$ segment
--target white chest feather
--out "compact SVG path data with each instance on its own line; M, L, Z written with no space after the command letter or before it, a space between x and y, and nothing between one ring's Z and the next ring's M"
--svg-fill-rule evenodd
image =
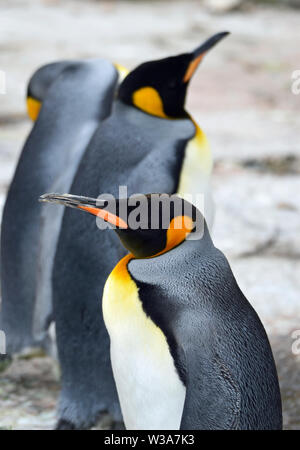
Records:
M125 274L123 260L127 264L127 257L125 257L114 270L108 279L104 290L103 303L103 310L105 322L110 336L111 344L111 360L124 420L126 428L134 430L143 429L179 429L185 400L185 388L178 375L165 337L161 330L147 317L142 308L135 283Z
M209 228L211 230L214 214L214 206L211 193L210 179L212 168L212 158L209 145L205 135L195 123L196 129L196 136L188 142L186 149L177 192L180 196L196 206L201 212L205 218Z
M167 347L158 349L157 344L150 333L136 334L138 328L131 328L131 324L127 324L126 338L117 341L112 335L111 346L111 357L113 370L126 428L134 430L143 429L179 429L182 415L185 396L185 389L176 372L172 358Z

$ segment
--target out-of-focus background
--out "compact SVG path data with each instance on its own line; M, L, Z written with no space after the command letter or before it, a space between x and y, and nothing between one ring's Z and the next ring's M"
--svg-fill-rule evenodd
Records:
M240 286L260 316L270 338L279 373L284 409L284 425L286 429L300 429L300 358L295 331L300 329L300 94L300 83L291 78L300 67L300 0L265 1L213 0L150 1L34 0L0 0L0 70L6 74L6 94L0 94L0 204L2 209L6 192L24 141L32 125L25 112L26 81L38 66L51 61L66 58L104 57L132 68L141 62L192 50L213 33L228 29L232 34L207 55L191 84L188 99L188 108L208 136L215 159L213 186L217 213L213 233L214 242L227 256ZM0 366L0 428L23 429L51 429L55 422L55 408L59 387L59 370L54 360L44 355L17 355L8 367ZM111 427L110 420L104 417L99 427Z

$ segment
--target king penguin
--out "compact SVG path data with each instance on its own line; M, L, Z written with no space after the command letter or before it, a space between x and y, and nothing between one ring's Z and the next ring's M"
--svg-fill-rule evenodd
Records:
M120 186L126 186L126 193L119 194L125 196L138 192L151 192L155 190L163 192L205 196L205 215L210 223L212 217L209 185L212 160L207 140L204 134L184 108L186 93L190 81L204 54L229 33L223 32L213 36L192 52L142 64L128 74L120 86L110 116L99 125L82 159L71 187L71 192L80 195L83 191L96 198L100 192L118 197ZM125 253L116 236L111 233L107 239L99 239L99 234L91 222L84 215L78 218L69 208L64 213L52 274L53 306L55 319L58 354L61 370L61 392L59 402L57 428L87 428L93 425L103 411L109 411L117 421L121 419L119 404L112 373L109 355L109 338L99 310L99 299L108 275L117 262Z
M281 399L276 369L270 345L264 328L258 316L239 288L225 256L214 246L202 215L196 207L176 195L138 195L131 198L102 203L98 199L69 195L45 194L40 200L58 203L87 212L111 224L124 247L130 252L117 264L106 281L103 297L103 315L110 338L110 351L113 370L126 428L133 430L273 430L282 428ZM143 220L135 220L140 215Z
M47 291L48 280L41 288L38 282L46 277L37 273L41 268L50 280L55 249L62 214L58 209L52 213L44 211L47 217L44 233L46 242L41 241L42 230L40 206L36 204L35 198L46 189L54 188L69 189L80 159L100 121L110 113L118 76L115 67L103 58L78 62L65 62L50 64L38 70L29 83L28 92L28 110L31 117L36 120L22 151L13 179L10 186L4 208L1 233L1 279L2 305L0 327L6 334L8 353L18 352L27 347L40 346L47 347L49 340L45 333L40 333L39 337L35 337L33 318L38 312L47 318L50 310ZM43 297L36 298L42 291Z

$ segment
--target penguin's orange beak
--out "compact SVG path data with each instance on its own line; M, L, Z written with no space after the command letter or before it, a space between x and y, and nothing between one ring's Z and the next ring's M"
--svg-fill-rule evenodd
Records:
M188 66L184 76L183 78L183 82L185 83L189 82L191 78L195 72L198 66L207 52L208 51L213 47L222 39L230 33L228 32L221 32L214 35L206 41L191 54L191 60Z
M71 207L76 209L80 209L100 218L114 226L119 228L128 229L128 224L124 220L111 212L101 208L96 204L101 201L92 198L67 194L62 194L51 193L40 196L39 201L44 202L61 204L65 206Z
M128 226L124 220L108 211L100 209L101 208L96 208L85 206L78 205L78 209L80 209L89 212L89 213L101 218L105 221L119 228L128 228Z

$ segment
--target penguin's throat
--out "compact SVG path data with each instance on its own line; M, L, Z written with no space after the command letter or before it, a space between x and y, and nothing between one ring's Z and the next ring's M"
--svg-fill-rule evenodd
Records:
M170 223L169 227L166 231L166 235L165 246L160 250L152 254L140 251L138 255L128 245L127 249L131 252L128 256L132 259L144 259L153 258L161 255L171 250L181 244L186 238L189 233L191 233L195 226L195 225L191 217L187 216L182 216L180 215L173 218ZM141 240L140 246L143 248L143 243Z

